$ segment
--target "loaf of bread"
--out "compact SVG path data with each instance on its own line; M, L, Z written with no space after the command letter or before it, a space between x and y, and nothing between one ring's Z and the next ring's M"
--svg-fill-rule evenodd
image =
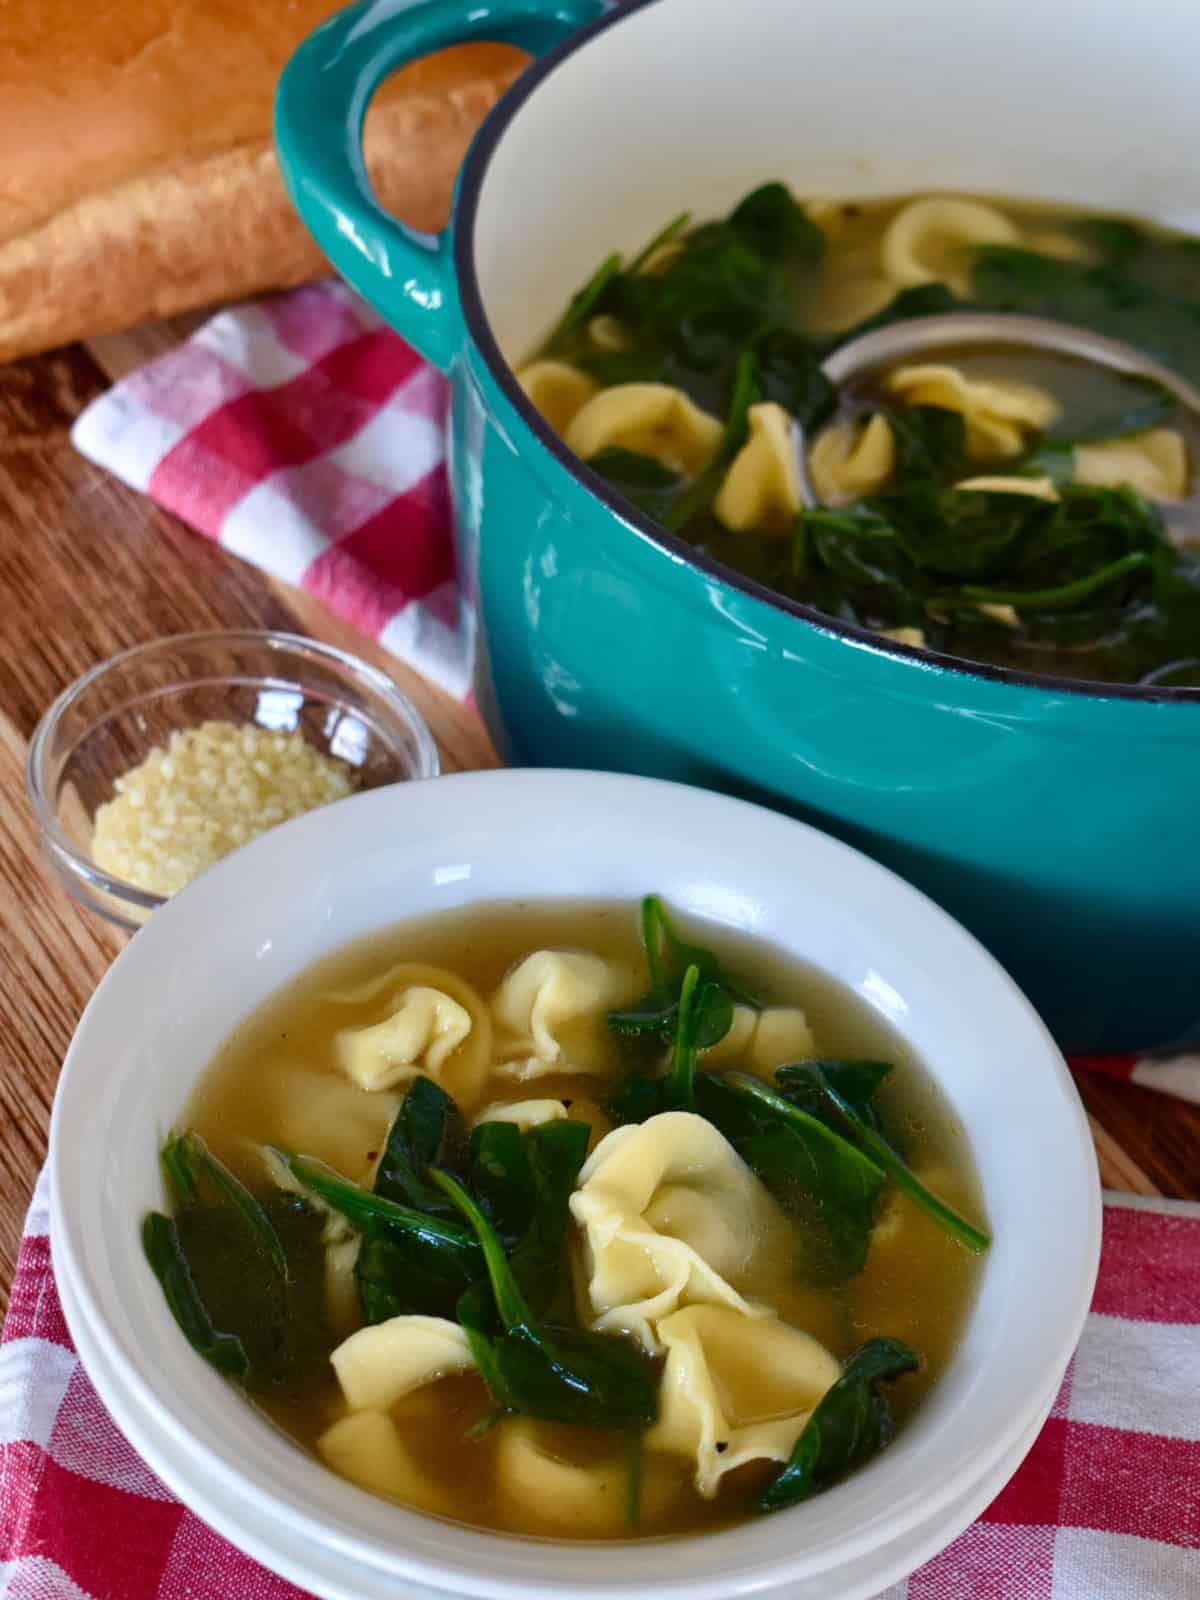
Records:
M0 360L220 301L297 283L329 270L289 204L274 156L271 135L272 101L279 73L299 41L337 7L336 0L113 0L92 7L75 0L4 0L0 5ZM499 45L471 45L414 62L387 83L367 117L366 149L369 170L383 205L419 228L438 228L446 221L453 178L475 128L525 63L521 52Z

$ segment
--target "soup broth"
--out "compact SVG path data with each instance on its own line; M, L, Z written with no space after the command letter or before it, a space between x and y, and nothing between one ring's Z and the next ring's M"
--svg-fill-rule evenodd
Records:
M752 192L726 218L697 225L684 215L630 262L612 256L581 290L518 380L567 445L638 508L726 565L779 593L899 642L999 666L1078 679L1200 687L1200 518L1179 508L1196 490L1197 416L1163 386L1086 361L1007 346L921 352L838 391L819 365L856 336L907 319L962 311L1017 312L1114 338L1200 387L1200 241L1136 222L1018 200L930 195L866 202L798 201L779 183Z
M480 1371L455 1371L419 1386L384 1408L365 1447L329 1357L365 1320L353 1273L357 1236L335 1217L310 1228L295 1276L291 1317L305 1324L293 1358L269 1381L246 1380L254 1400L290 1437L366 1488L440 1517L524 1536L630 1539L697 1533L741 1519L781 1468L780 1451L725 1472L712 1495L698 1493L696 1454L655 1445L655 1431L643 1432L502 1414ZM397 987L419 974L450 973L502 1018L501 988L532 952L585 952L605 965L612 1005L625 1007L647 988L646 958L633 909L626 905L517 903L483 906L405 924L350 948L300 976L239 1028L204 1075L182 1120L275 1216L313 1219L304 1202L271 1187L262 1147L282 1147L326 1163L350 1181L370 1189L406 1087L366 1090L347 1077L345 1042L396 1015ZM739 1239L731 1279L750 1306L769 1305L772 1325L809 1334L839 1364L874 1338L903 1340L920 1362L888 1388L896 1420L902 1425L950 1361L976 1289L981 1259L893 1183L881 1191L859 1270L830 1274L822 1257L795 1253L806 1224L777 1206L755 1183L751 1237ZM692 924L683 933L714 947L720 971L751 985L767 1009L745 1016L791 1020L780 1059L794 1059L800 1025L807 1057L893 1064L874 1098L873 1117L912 1171L959 1213L982 1219L981 1198L964 1135L924 1069L880 1016L833 981L759 943ZM589 1124L592 1155L614 1128L633 1067L652 1085L665 1049L661 1038L621 1036L594 1004L554 1024L570 1069L519 1079L494 1064L504 1035L499 1024L483 1072L465 1073L470 1038L453 1047L437 1070L469 1124L495 1103L560 1101L568 1120ZM581 1326L595 1321L585 1229L576 1215L567 1234L563 1284ZM755 1391L757 1354L744 1370L717 1374L727 1415L778 1426ZM761 1041L739 1045L732 1029L699 1057L700 1073L762 1068ZM646 1212L662 1234L686 1236L692 1191L687 1177ZM209 1309L218 1328L247 1286L200 1262L194 1271L202 1289L224 1282L227 1296ZM623 1130L636 1135L666 1121L662 1114ZM731 1194L741 1182L741 1162L731 1156ZM664 1371L661 1348L652 1357L655 1383ZM745 1314L751 1353L758 1322Z

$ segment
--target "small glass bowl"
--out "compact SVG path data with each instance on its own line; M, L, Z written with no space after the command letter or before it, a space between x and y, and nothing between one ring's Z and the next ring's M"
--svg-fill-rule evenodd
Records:
M105 872L92 857L92 820L98 807L115 795L115 781L173 734L211 719L300 733L319 751L348 764L358 776L354 792L402 781L438 776L440 759L430 731L414 705L383 673L339 649L282 631L237 630L180 634L124 651L88 671L55 700L33 733L26 769L28 791L50 862L68 889L81 903L125 929L137 929L166 898Z

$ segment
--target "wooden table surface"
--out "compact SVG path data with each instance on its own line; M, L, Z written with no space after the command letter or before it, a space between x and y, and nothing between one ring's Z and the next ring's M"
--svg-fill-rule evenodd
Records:
M0 1053L0 1309L6 1301L23 1217L44 1153L57 1070L82 1008L126 936L78 906L44 865L25 797L23 770L27 742L46 705L80 673L115 651L165 634L216 626L285 627L342 645L386 668L422 710L438 741L445 771L494 765L496 758L476 716L334 618L309 596L266 578L80 458L69 445L69 428L83 407L115 378L176 342L192 325L183 319L0 367ZM1080 1088L1092 1119L1104 1180L1112 1188L1200 1199L1200 1110L1110 1078L1079 1074Z

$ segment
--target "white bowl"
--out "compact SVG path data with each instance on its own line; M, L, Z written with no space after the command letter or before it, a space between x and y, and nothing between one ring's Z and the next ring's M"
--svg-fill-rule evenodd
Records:
M51 1129L52 1247L69 1325L102 1399L171 1488L214 1527L293 1580L333 1600L394 1591L399 1583L473 1595L542 1594L593 1600L639 1595L704 1600L789 1587L789 1595L871 1595L953 1537L1018 1464L1053 1396L1086 1315L1099 1255L1099 1191L1091 1138L1068 1072L1043 1025L996 962L933 903L863 856L799 823L722 796L647 780L582 772L511 771L470 774L370 793L280 827L204 875L160 910L116 962L84 1014L63 1070ZM518 1540L449 1525L380 1501L333 1476L265 1421L185 1346L140 1250L140 1218L163 1201L156 1150L200 1074L234 1025L312 961L401 917L504 898L637 897L652 888L687 913L763 937L835 976L894 1024L936 1076L971 1139L994 1237L971 1320L949 1370L892 1447L850 1481L804 1506L706 1538L604 1548Z

